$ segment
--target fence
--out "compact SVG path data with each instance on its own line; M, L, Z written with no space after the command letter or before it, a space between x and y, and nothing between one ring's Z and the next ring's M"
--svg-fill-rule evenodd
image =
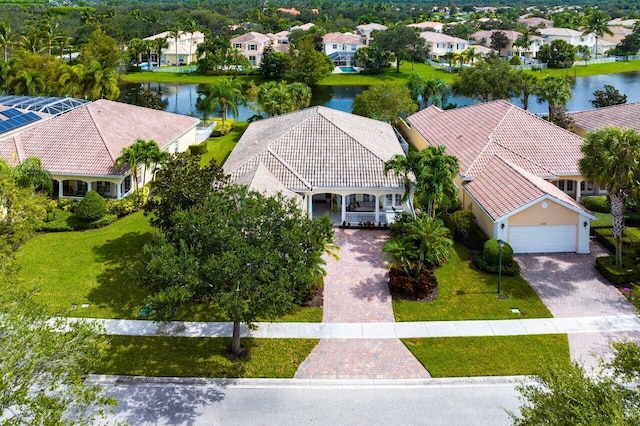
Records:
M189 73L194 72L197 68L197 66L193 65L189 66L169 67L152 67L150 70L154 72L161 72L182 73Z

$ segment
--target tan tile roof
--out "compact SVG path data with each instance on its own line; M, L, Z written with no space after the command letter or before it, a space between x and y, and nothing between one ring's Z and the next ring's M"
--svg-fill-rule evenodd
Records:
M261 163L287 188L294 191L304 191L316 188L348 188L352 187L369 188L389 187L403 188L402 179L392 175L385 177L383 173L384 162L397 154L404 154L392 127L386 123L320 106L316 106L288 114L258 121L250 125L224 164L224 169L234 180L247 173Z
M323 43L327 44L331 43L348 44L362 44L359 37L354 34L348 33L332 32L334 33L329 33L323 36Z
M358 25L356 28L360 30L367 31L372 31L377 30L382 31L387 30L388 27L382 24L376 23L368 23L370 24L366 24Z
M248 33L241 35L231 39L230 43L243 43L255 41L253 42L264 44L275 39L264 34L256 32L248 32Z
M550 182L544 180L508 161L494 155L488 162L481 175L469 182L464 183L465 189L485 210L491 217L495 221L537 200L547 196L570 205L576 210L589 213L586 209Z
M423 22L410 24L406 25L409 27L416 28L420 29L431 28L435 31L439 32L442 31L444 24L440 22L429 21L425 21Z
M574 125L588 131L598 130L607 126L613 126L623 128L632 128L640 131L640 102L636 102L626 104L618 105L568 114L574 119Z
M0 147L13 144L19 154L20 162L28 157L38 157L42 162L44 168L53 174L108 175L118 174L114 168L114 160L120 156L123 148L132 145L137 139L154 140L163 148L199 123L199 119L106 100L98 100L79 107L69 112L46 121L40 125L25 131L9 140L0 141ZM0 148L0 156L8 159L10 149Z
M280 193L286 197L293 199L302 208L303 199L300 195L290 190L286 187L270 172L268 168L261 163L258 163L255 167L236 179L234 183L238 185L245 185L250 189L261 193L269 197L273 197Z
M583 142L582 138L503 100L490 102L444 111L434 106L428 107L406 118L410 125L420 132L431 145L444 145L449 154L459 158L462 178L473 178L480 174L492 156L499 155L538 176L545 178L563 175L580 175L578 160L583 156L580 149Z
M468 41L460 38L451 36L446 34L430 31L420 32L420 36L428 42L433 43L443 42L450 43L463 43L467 44Z
M484 38L489 42L491 41L491 38L494 33L501 32L505 34L508 40L512 41L516 41L522 34L519 32L512 30L482 30L484 31L479 31L469 35L469 38L472 38L478 41ZM532 41L534 40L543 39L540 37L535 35L531 35L530 37Z
M572 37L582 37L582 32L567 28L549 27L547 28L542 28L537 31L543 36L551 36Z

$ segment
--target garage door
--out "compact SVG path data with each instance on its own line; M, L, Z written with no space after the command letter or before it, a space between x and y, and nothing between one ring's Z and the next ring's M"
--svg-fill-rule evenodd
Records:
M557 252L576 252L576 225L549 225L547 226L514 226L509 229L509 243L512 247L515 253L534 253Z

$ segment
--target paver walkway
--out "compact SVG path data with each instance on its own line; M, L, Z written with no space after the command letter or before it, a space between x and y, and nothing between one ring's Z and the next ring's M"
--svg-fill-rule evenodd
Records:
M388 232L367 230L349 230L337 229L336 234L336 244L340 247L339 260L327 259L324 293L323 323L360 323L393 322L394 318L384 265L382 247L388 236ZM429 373L404 345L401 341L396 339L368 339L362 340L340 339L323 339L300 366L294 377L301 379L332 379L371 378L381 379L398 377L403 378L421 378L430 377Z
M540 255L525 255L517 256L517 260L522 266L522 275L532 286L555 317L568 318L616 315L637 315L637 310L616 288L599 274L595 268L595 258L609 253L599 244L592 239L589 255L571 253ZM624 336L602 332L588 335L578 334L569 334L570 351L572 359L581 362L588 368L597 366L599 358L608 358L612 356L609 344L611 340L633 340L640 343L640 332L627 332Z

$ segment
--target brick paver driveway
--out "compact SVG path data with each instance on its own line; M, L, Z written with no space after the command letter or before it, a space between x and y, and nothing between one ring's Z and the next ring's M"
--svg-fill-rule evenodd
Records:
M388 237L388 232L373 230L350 230L336 229L337 244L340 248L338 261L327 258L324 294L324 307L323 322L340 323L393 322L394 320L387 280L387 273L383 259L382 245ZM403 344L397 339L327 339L321 341L297 371L295 377L314 379L380 378L423 378L431 376Z
M555 317L586 317L610 315L632 315L637 313L635 307L610 283L599 274L595 268L595 257L608 254L606 250L595 241L591 241L591 251L589 255L570 253L560 253L537 255L519 255L515 257L522 267L522 275L532 286ZM610 357L609 342L613 339L618 340L629 339L640 341L640 333L592 333L590 334L568 334L572 360L582 361L588 367L596 367L598 357Z

